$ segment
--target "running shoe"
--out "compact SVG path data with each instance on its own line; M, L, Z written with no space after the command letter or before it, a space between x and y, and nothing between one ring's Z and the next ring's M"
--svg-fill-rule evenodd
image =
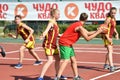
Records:
M60 78L56 77L55 76L54 80L60 80Z
M41 61L34 61L36 62L32 65L38 65L44 63Z
M114 66L110 66L110 72L113 72L118 69L118 68Z
M67 77L66 77L62 75L61 75L60 79L65 80L67 80Z
M78 77L74 77L74 79L72 80L85 80L79 76Z
M36 80L44 80L44 79L40 77Z
M110 69L110 66L108 64L104 64L104 69Z
M14 67L17 69L19 69L23 67L21 63L19 63Z
M1 52L0 52L2 56L3 57L7 56L6 55L4 48L1 46L0 45Z

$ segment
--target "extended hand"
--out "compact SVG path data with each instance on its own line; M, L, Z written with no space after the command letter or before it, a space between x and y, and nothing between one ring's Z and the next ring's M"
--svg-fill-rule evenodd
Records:
M115 36L116 40L119 40L119 35L117 33Z
M39 36L41 37L38 39L42 40L43 38L43 36Z
M29 39L27 39L23 42L28 43L29 41Z
M13 37L13 34L12 33L8 33L9 38L10 37Z

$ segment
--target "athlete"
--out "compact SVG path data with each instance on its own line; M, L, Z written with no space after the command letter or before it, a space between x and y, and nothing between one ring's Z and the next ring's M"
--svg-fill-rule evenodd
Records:
M71 61L71 65L74 75L74 76L73 80L83 80L83 78L79 76L78 70L77 67L77 62L75 57L75 53L72 45L82 36L85 40L89 41L90 40L102 32L104 29L98 28L98 30L90 32L89 32L84 28L84 24L86 21L88 17L89 16L85 13L81 13L79 20L80 21L75 22L69 26L66 30L62 35L59 40L59 44L60 50L61 61L63 61L59 69L58 74L56 78L53 80L60 80L60 77L63 72L64 70L65 72L65 68L69 62L70 61Z
M106 34L102 34L102 37L104 41L105 47L107 48L107 52L104 66L104 69L109 69L111 73L112 72L116 70L116 67L114 67L113 60L113 55L112 57L113 49L113 43L112 39L114 32L115 34L115 36L117 40L119 39L119 35L116 29L116 21L115 17L117 9L114 7L112 7L107 15L105 22L106 25L107 23L108 27L108 32Z
M39 80L44 80L44 76L46 72L50 66L53 62L53 58L55 58L55 69L57 74L58 72L60 62L59 53L57 46L57 39L59 35L59 28L57 23L56 20L58 20L60 16L60 11L57 9L51 9L50 13L51 19L50 19L46 29L40 37L40 39L44 38L43 45L43 47L45 51L45 53L47 57L47 61L44 66L43 65L42 71L38 79ZM68 79L66 77L62 76L59 78L64 79Z
M34 65L38 65L43 63L42 62L39 58L39 56L35 53L34 49L35 41L33 35L34 30L25 24L21 21L22 19L20 15L16 15L15 18L15 23L17 24L17 28L16 35L14 35L11 33L8 34L8 36L9 36L16 39L17 37L18 39L18 34L20 34L20 35L24 40L24 44L20 47L19 62L19 63L14 67L18 69L22 68L22 63L24 55L24 52L26 48L27 48L29 52L36 60L34 64Z

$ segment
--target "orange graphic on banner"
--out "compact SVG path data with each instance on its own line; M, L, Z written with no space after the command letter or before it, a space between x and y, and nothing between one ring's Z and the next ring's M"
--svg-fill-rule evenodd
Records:
M68 4L65 8L64 12L66 17L70 19L72 19L76 18L77 14L78 16L79 11L78 6L76 4L72 3Z
M21 15L22 18L25 18L27 15L28 11L26 6L22 4L18 4L15 9L14 14L17 15Z

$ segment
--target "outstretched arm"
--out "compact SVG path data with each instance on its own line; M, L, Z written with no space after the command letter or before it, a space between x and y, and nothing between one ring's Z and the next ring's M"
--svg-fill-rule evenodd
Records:
M50 29L53 25L53 24L49 22L46 29L45 30L40 37L40 40L45 37Z
M89 35L87 34L89 33L85 28L81 27L77 27L77 32L79 32L83 37L86 41L88 41L92 39L102 32L103 30L99 28L98 30L93 33L95 34Z
M89 35L91 35L95 33L97 31L87 31L85 28L85 32Z
M119 35L116 29L117 28L114 28L115 33L115 37L118 41L119 38Z
M18 33L16 29L16 35L11 34L13 33L8 33L8 36L13 38L16 39L18 38Z

